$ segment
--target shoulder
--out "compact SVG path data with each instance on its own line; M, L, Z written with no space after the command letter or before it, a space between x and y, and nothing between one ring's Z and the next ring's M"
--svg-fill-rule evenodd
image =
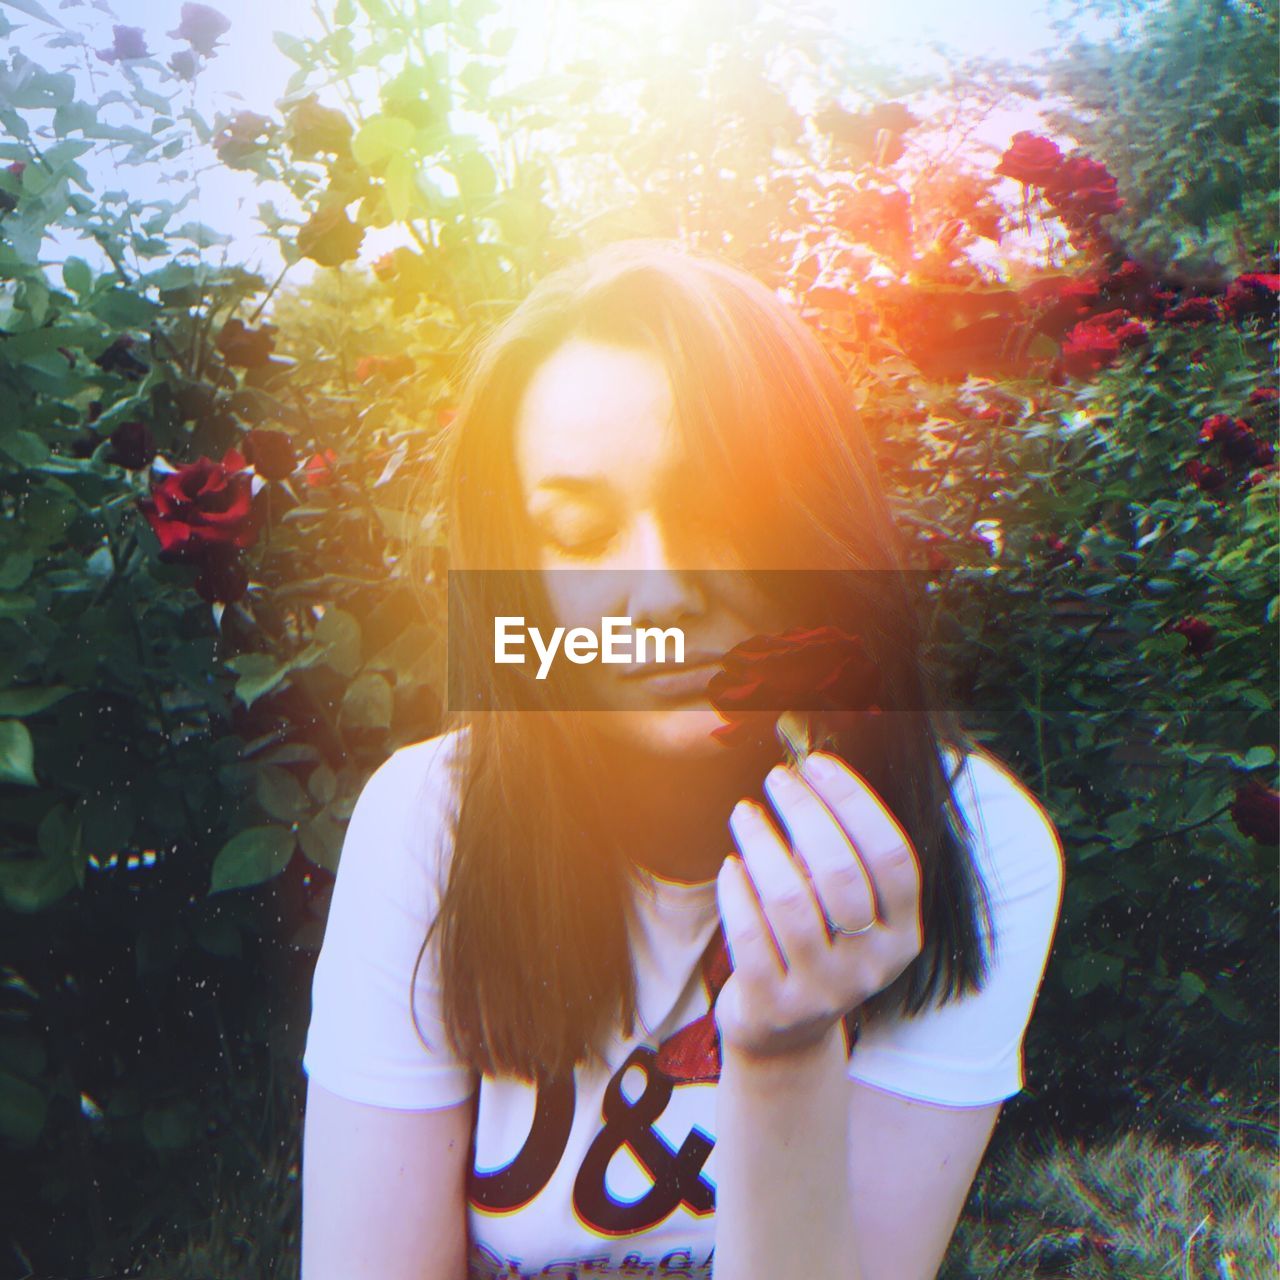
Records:
M1002 759L984 748L968 751L952 785L955 804L977 868L996 899L1023 897L1034 890L1047 897L1062 887L1065 868L1064 850L1055 822L1042 800ZM949 776L956 763L955 751L943 753Z
M361 788L351 815L340 865L354 862L419 879L424 873L439 881L447 858L458 805L460 767L465 730L454 730L398 748L374 770Z

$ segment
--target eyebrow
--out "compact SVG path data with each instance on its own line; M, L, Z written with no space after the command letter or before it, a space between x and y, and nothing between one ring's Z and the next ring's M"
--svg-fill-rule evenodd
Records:
M535 492L543 489L573 494L595 494L601 491L613 492L614 486L606 477L565 473L551 476L540 481L535 487ZM682 480L686 479L683 466L675 464L666 471L665 481L668 488L678 490Z

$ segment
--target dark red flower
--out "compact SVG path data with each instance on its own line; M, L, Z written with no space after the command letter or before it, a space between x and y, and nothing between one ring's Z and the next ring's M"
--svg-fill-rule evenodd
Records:
M1270 442L1255 438L1252 456L1247 461L1252 465L1264 468L1272 465L1275 461L1275 448Z
M1189 353L1188 360L1191 365L1198 366L1202 365L1208 354L1207 348L1201 346L1194 349Z
M218 603L229 604L234 603L243 597L248 587L248 574L240 559L238 551L232 547L217 546L209 548L201 559L200 568L194 583L196 592L210 604Z
M1280 793L1254 777L1237 790L1230 812L1237 829L1243 834L1268 847L1274 847L1280 843Z
M332 448L327 448L321 453L313 454L305 463L304 480L308 487L328 487L336 478L337 454Z
M337 266L356 257L364 236L364 229L350 220L343 205L334 203L318 210L298 229L296 243L299 254L325 266Z
M1245 480L1245 487L1251 488L1277 476L1280 470L1274 462L1265 467L1249 472Z
M181 11L180 25L176 29L167 33L172 37L185 40L198 52L207 57L213 56L216 50L218 37L226 33L232 22L223 14L209 6L197 3L183 3Z
M228 365L246 368L258 367L268 363L275 344L275 326L265 324L255 330L248 329L241 320L234 318L227 321L218 334L216 345Z
M1221 314L1217 301L1213 298L1197 296L1189 298L1164 311L1161 318L1165 323L1176 324L1196 325L1221 319Z
M1272 404L1280 400L1280 389L1271 386L1254 388L1250 393L1247 404Z
M1116 180L1104 164L1085 155L1077 155L1065 160L1049 176L1044 184L1046 197L1058 213L1066 219L1082 222L1094 221L1102 216L1118 212L1125 204L1124 199L1118 196Z
M1238 322L1251 317L1273 318L1280 307L1280 274L1256 273L1244 273L1231 282L1222 301L1223 310L1232 319Z
M252 168L251 160L269 142L275 131L275 124L267 117L251 111L239 111L228 120L214 136L213 146L222 163L234 168Z
M149 428L144 422L131 420L121 424L109 435L110 446L104 455L105 461L132 470L140 470L149 466L157 454L157 444Z
M1200 490L1206 493L1212 494L1221 490L1228 483L1228 475L1217 467L1195 460L1186 463L1186 470L1189 477Z
M1122 352L1145 341L1149 334L1144 324L1128 316L1122 309L1096 315L1074 326L1064 340L1061 356L1064 371L1073 376L1084 377L1108 367L1118 359Z
M194 52L189 49L177 50L169 59L169 65L176 75L187 81L193 81L197 73L197 66Z
M245 460L237 450L229 449L220 462L204 456L163 476L152 472L150 497L137 503L161 543L161 558L170 561L200 561L211 546L248 547L256 540L258 528L252 501L252 476L244 470Z
M1199 433L1199 440L1204 443L1217 445L1226 459L1233 463L1246 462L1257 457L1258 447L1261 443L1245 421L1220 412L1205 419Z
M113 42L111 46L96 51L97 58L108 63L114 63L119 60L126 60L150 57L145 40L145 32L143 28L120 25L113 25Z
M1141 263L1132 259L1125 259L1116 269L1098 281L1102 297L1114 307L1121 307L1130 312L1147 314L1157 310L1154 288L1156 282L1151 270Z
M113 373L135 382L146 376L149 366L131 353L134 342L132 336L125 334L117 337L93 362L108 373Z
M257 474L269 481L281 481L291 476L297 465L297 457L291 440L285 432L263 429L252 429L245 436L245 456Z
M1197 617L1187 616L1169 626L1169 630L1183 636L1187 643L1187 652L1193 656L1199 657L1213 648L1216 638L1216 630L1212 625Z
M730 745L751 736L760 713L814 712L824 726L836 731L856 724L867 712L878 713L884 696L879 671L866 653L861 637L828 625L811 628L796 627L775 635L757 635L737 645L721 659L721 669L713 675L706 690L710 703L727 723L713 730L713 736Z
M1020 131L1014 135L995 170L997 174L1010 177L1026 185L1036 185L1043 186L1061 165L1063 158L1060 148L1049 139L1029 131Z
M341 156L349 154L352 129L350 122L341 111L320 104L317 94L311 94L297 103L289 113L290 143L294 155L300 158L311 158L322 152Z

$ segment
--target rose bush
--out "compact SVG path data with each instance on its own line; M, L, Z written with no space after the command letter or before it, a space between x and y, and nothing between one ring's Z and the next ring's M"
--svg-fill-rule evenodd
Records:
M951 154L1006 85L980 76L933 105L887 76L803 119L770 69L795 32L761 19L667 58L673 78L707 83L705 96L657 93L641 41L607 69L589 62L525 95L492 90L511 35L393 1L389 9L338 2L315 33L277 39L299 68L283 99L204 120L201 69L239 38L216 8L186 3L168 40L148 30L77 35L22 8L0 15L10 55L0 67L0 386L9 410L0 424L0 775L4 815L0 889L12 973L0 1036L0 1133L27 1161L7 1235L40 1272L77 1275L120 1268L141 1238L210 1216L195 1182L222 1167L258 1177L267 1114L294 1115L306 986L353 797L389 748L435 731L443 697L442 599L448 532L420 502L473 340L551 268L606 238L663 233L728 254L795 301L845 375L922 578L931 649L976 736L1014 763L1056 819L1068 861L1064 918L1026 1050L1034 1086L1006 1109L1006 1126L1123 1116L1159 1071L1203 1093L1250 1078L1276 993L1258 939L1273 937L1276 769L1274 533L1277 267L1271 222L1274 92L1250 51L1275 34L1270 17L1234 15L1210 38L1186 4L1125 51L1076 48L1054 71L1069 100L1107 107L1015 136L994 153ZM263 188L260 215L285 264L274 282L214 257L229 238L184 218L182 197L154 202L90 183L80 161L106 146L194 181L195 155ZM491 151L451 123L457 106L487 114L514 151ZM106 93L54 68L61 40L112 81ZM1044 250L999 272L982 256L1020 234ZM1171 97L1155 88L1184 61L1205 93ZM831 691L868 692L852 660L827 668ZM371 235L395 224L405 242L360 265ZM40 1232L38 1224L71 1203L88 1230ZM359 68L382 68L377 97L356 115ZM569 153L541 151L548 121L579 139ZM403 37L408 29L451 50L448 68ZM92 262L55 249L53 236L102 248ZM746 702L764 688L747 667L731 687ZM322 267L304 289L286 282L303 258ZM1220 59L1185 58L1212 37Z

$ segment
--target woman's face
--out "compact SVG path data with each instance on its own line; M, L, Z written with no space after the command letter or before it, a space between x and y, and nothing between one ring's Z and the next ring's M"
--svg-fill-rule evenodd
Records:
M749 580L708 512L696 503L697 479L684 464L667 375L660 359L640 349L575 338L566 341L535 370L518 408L514 430L516 461L527 514L535 539L524 564L540 568L556 625L588 627L599 635L604 617L630 618L632 627L680 628L684 634L686 671L651 659L636 671L627 666L592 661L577 668L590 700L585 722L631 747L662 755L713 755L727 750L710 732L723 723L702 690L723 653L753 634L781 629L781 618Z

